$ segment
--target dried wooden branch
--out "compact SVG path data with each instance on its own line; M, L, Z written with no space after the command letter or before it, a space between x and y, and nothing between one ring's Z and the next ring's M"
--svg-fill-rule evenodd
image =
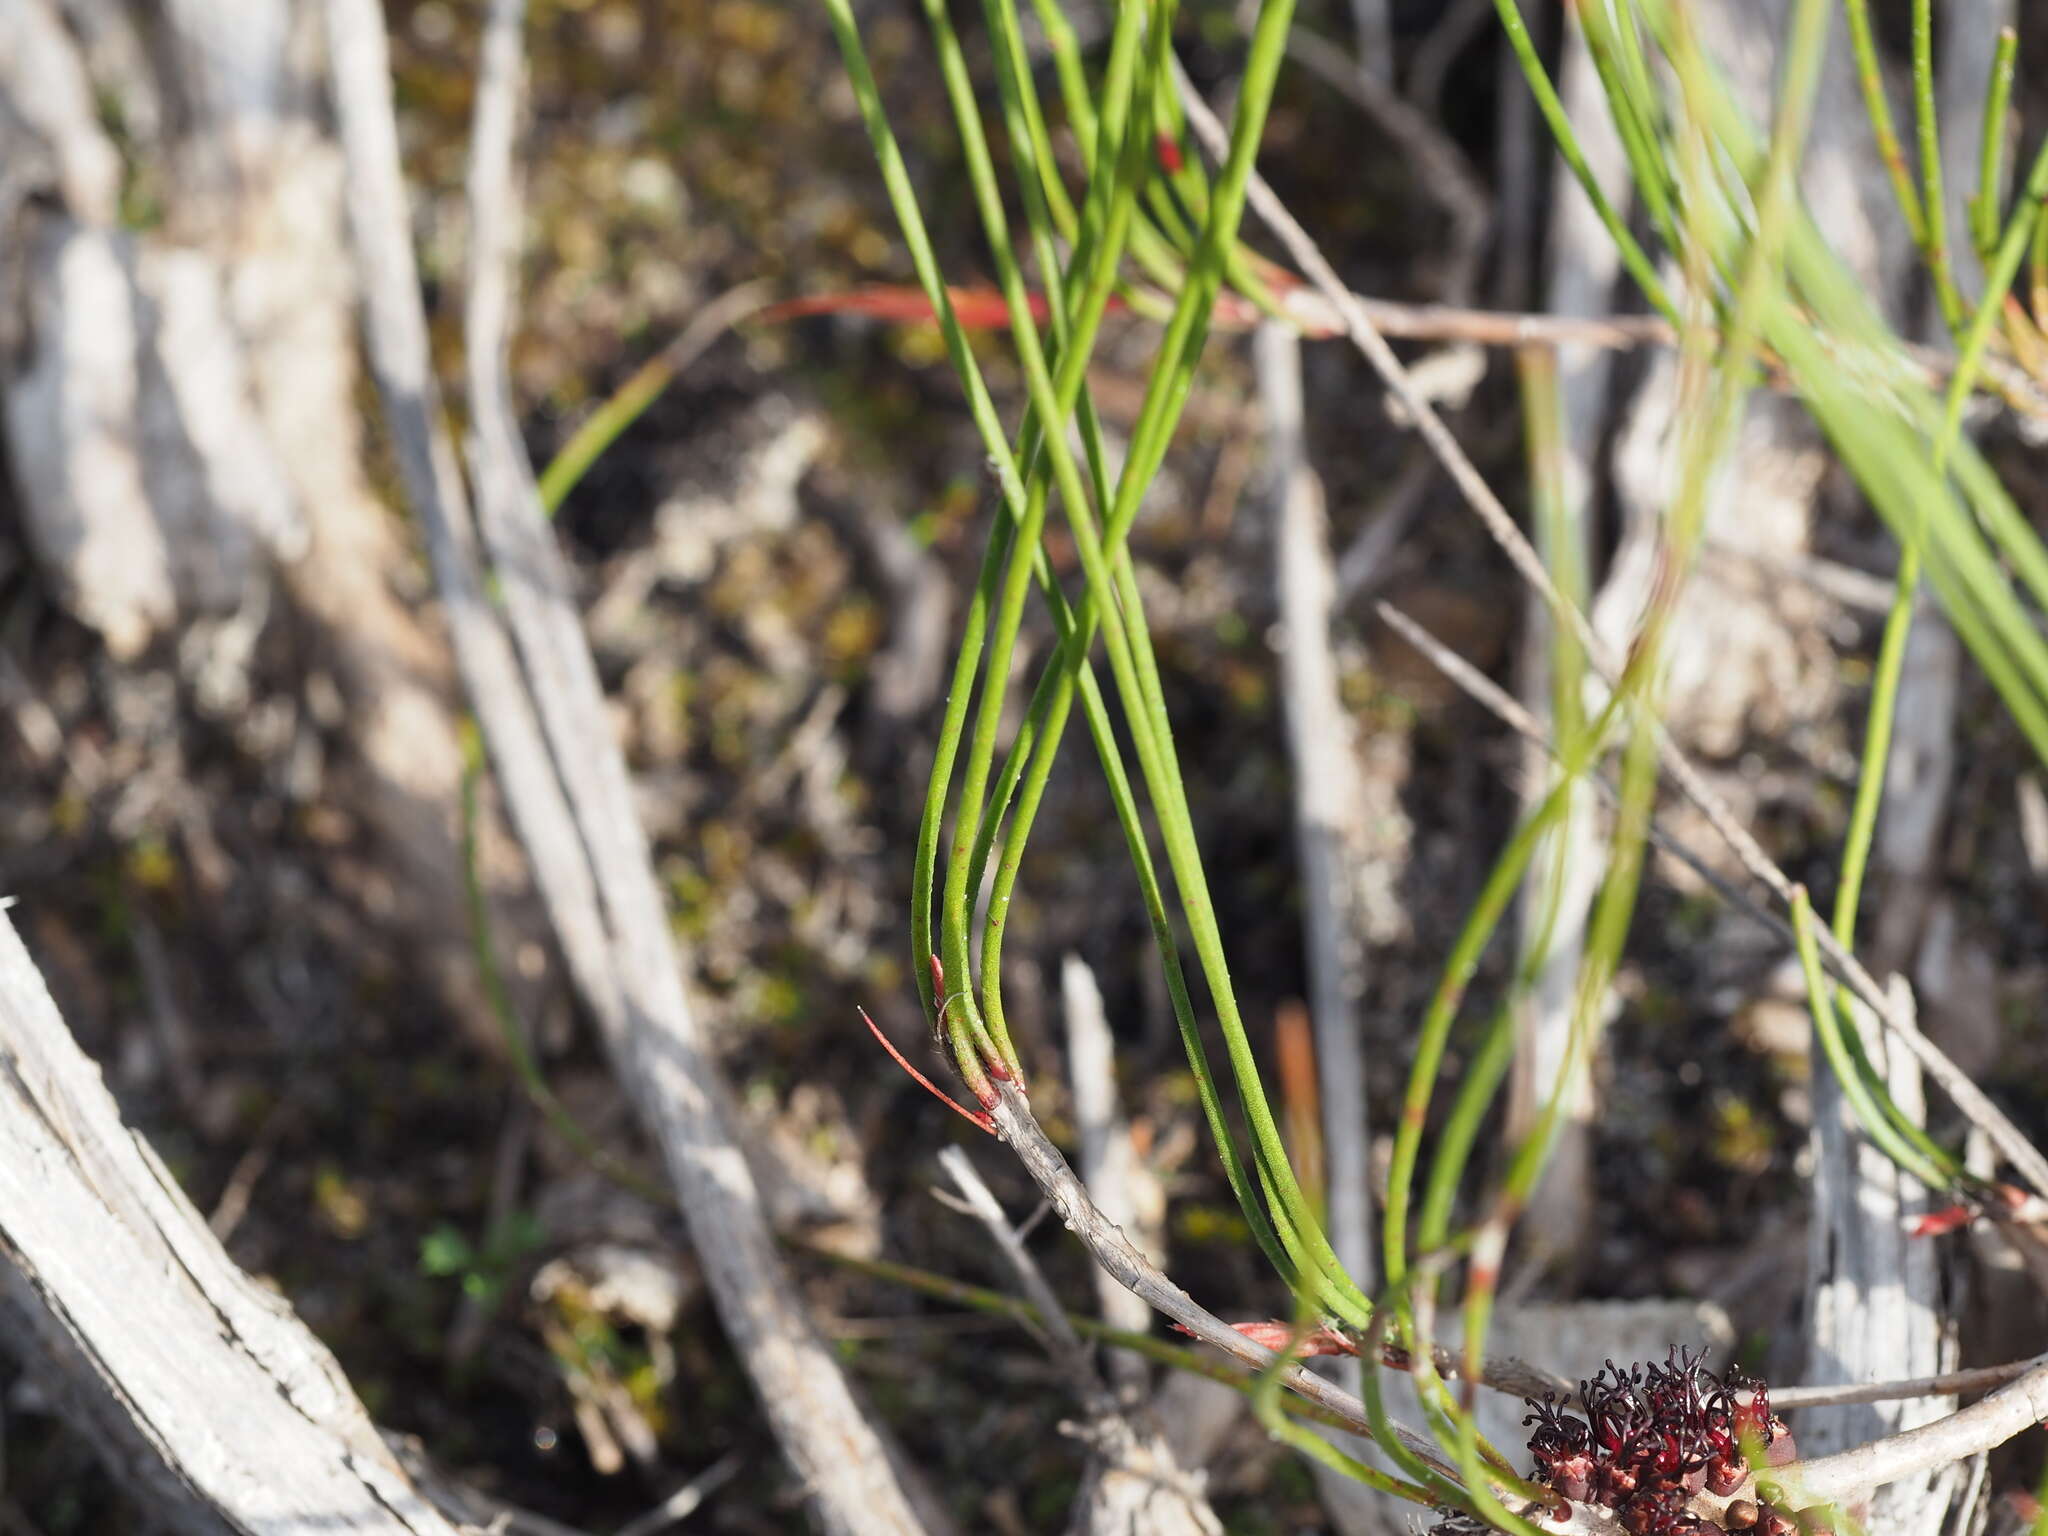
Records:
M325 1536L337 1532L401 1536L455 1536L454 1530L415 1490L386 1448L333 1357L280 1298L239 1271L148 1144L126 1127L97 1067L73 1041L10 920L0 915L0 1256L0 1333L123 1482L149 1497L159 1518L189 1536L262 1531L268 1536Z
M1103 1217L1057 1148L1049 1140L1021 1096L1006 1084L991 1114L999 1136L1012 1148L1055 1212L1109 1274L1191 1335L1251 1369L1264 1371L1276 1354L1210 1313L1141 1254L1118 1227ZM1372 1431L1359 1398L1296 1364L1281 1369L1282 1384L1344 1420L1347 1429L1369 1438ZM1538 1397L1570 1386L1518 1360L1502 1359L1485 1362L1481 1383L1514 1396ZM1439 1468L1444 1468L1433 1443L1405 1427L1397 1426L1402 1443ZM1458 1364L1447 1350L1438 1356L1439 1371L1450 1377Z
M1267 420L1272 495L1276 501L1276 581L1282 635L1281 686L1294 786L1295 840L1303 897L1317 1085L1319 1091L1328 1231L1336 1256L1361 1287L1371 1290L1373 1269L1368 1123L1360 1005L1364 990L1364 953L1355 883L1361 853L1359 772L1348 714L1342 706L1330 630L1335 585L1320 483L1307 460L1299 344L1287 327L1265 326L1254 337L1258 387Z
M511 163L519 75L521 0L494 0L484 45L470 183L473 254L466 328L475 437L471 448L482 526L518 642L517 655L484 597L476 534L452 450L440 425L393 121L386 39L375 0L328 0L333 85L349 167L349 203L364 286L368 340L408 492L424 522L462 673L574 981L598 1022L619 1075L658 1137L722 1319L826 1530L880 1536L923 1530L878 1434L866 1420L834 1358L814 1333L773 1249L757 1186L735 1139L729 1100L689 1006L626 776L560 556L542 515L510 404L503 363L518 226Z
M2037 1364L2023 1375L1973 1405L1936 1422L1832 1456L1794 1463L1769 1478L1782 1484L1793 1507L1802 1508L1825 1502L1836 1502L1926 1470L1957 1462L2002 1444L2048 1417L2048 1364Z
M1770 1394L1773 1410L1788 1411L1810 1406L1887 1401L1912 1397L1960 1394L2004 1385L2035 1369L2048 1366L2048 1354L1993 1366L1963 1369L1928 1377L1893 1381L1819 1386L1773 1387Z
M1191 1335L1254 1371L1272 1367L1276 1355L1206 1310L1134 1248L1122 1231L1097 1211L1082 1184L1038 1124L1024 1099L1006 1082L990 1112L1000 1136L1012 1148L1065 1226L1080 1239L1100 1267ZM1282 1385L1344 1421L1352 1432L1371 1439L1371 1427L1359 1398L1294 1362L1279 1368ZM1539 1513L1511 1496L1510 1505L1552 1536L1623 1536L1618 1520L1605 1509L1580 1503L1562 1520ZM1487 1361L1481 1379L1486 1385L1524 1398L1569 1391L1569 1385L1514 1359ZM1401 1443L1454 1482L1458 1475L1443 1462L1434 1444L1398 1422L1394 1427ZM1451 1376L1454 1362L1447 1350L1437 1351L1439 1371Z
M1308 457L1300 337L1285 323L1267 322L1252 339L1256 382L1266 434L1266 495L1272 510L1276 593L1280 624L1279 671L1293 792L1296 864L1303 905L1312 1063L1300 1097L1320 1127L1320 1166L1315 1180L1325 1193L1327 1234L1338 1261L1363 1289L1373 1289L1374 1253L1362 1006L1367 956L1362 883L1373 856L1366 837L1363 787L1351 717L1342 704L1331 632L1336 586L1321 482ZM1334 1529L1343 1536L1392 1536L1407 1520L1398 1502L1321 1463L1312 1464L1319 1495ZM1361 1360L1337 1356L1316 1367L1353 1393L1361 1390ZM1356 1456L1363 1448L1347 1442L1342 1449Z
M1113 1041L1101 994L1092 972L1077 955L1067 954L1061 966L1062 1013L1068 1041L1069 1083L1079 1147L1080 1170L1085 1186L1105 1216L1128 1231L1141 1251L1158 1252L1165 1201L1157 1176L1144 1165L1117 1100ZM1141 1332L1150 1324L1150 1308L1097 1267L1094 1273L1099 1310L1108 1324ZM1150 1367L1142 1356L1119 1349L1110 1353L1106 1366L1118 1387L1137 1393L1150 1382Z

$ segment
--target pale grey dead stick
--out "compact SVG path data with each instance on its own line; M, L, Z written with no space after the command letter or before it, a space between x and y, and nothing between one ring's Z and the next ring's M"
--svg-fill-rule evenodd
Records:
M1076 1394L1089 1409L1115 1410L1089 1352L1020 1235L960 1147L956 1144L942 1148L938 1159L960 1193L968 1211L989 1231L1034 1308L1056 1362L1067 1374Z
M602 902L629 1027L620 1064L661 1142L691 1235L739 1358L749 1371L778 1438L808 1486L827 1529L877 1535L923 1529L881 1438L854 1397L832 1353L816 1333L774 1247L760 1193L738 1144L730 1098L683 988L681 959L669 929L649 850L565 565L545 516L512 409L506 363L520 228L513 149L521 75L523 0L492 0L485 38L469 187L472 252L465 330L479 518L555 772L564 787Z
M1073 1102L1081 1176L1100 1212L1135 1236L1141 1251L1159 1252L1154 1226L1164 1204L1155 1175L1142 1163L1117 1100L1113 1040L1099 988L1092 972L1077 954L1063 956L1061 971L1062 1010L1068 1045L1068 1080ZM1099 1309L1106 1323L1140 1333L1150 1325L1151 1309L1097 1266L1093 1272ZM1106 1366L1121 1388L1140 1391L1150 1380L1150 1363L1133 1351L1113 1350Z
M1445 304L1407 303L1351 294L1351 298L1383 337L1473 343L1484 347L1517 348L1530 345L1578 345L1614 350L1677 346L1676 331L1659 315L1612 315L1581 317L1525 311L1474 309ZM1999 401L2017 416L2032 421L2048 420L2048 394L2012 361L1986 356L1979 365L1986 382L1997 389ZM1314 339L1330 338L1347 333L1341 310L1316 288L1293 288L1278 295L1283 308ZM1922 345L1902 344L1901 351L1924 383L1941 388L1952 374L1954 357ZM1246 304L1218 310L1217 329L1241 329L1257 323L1257 310ZM1764 382L1775 391L1787 387L1782 372L1770 371Z
M661 1143L724 1321L827 1530L894 1535L922 1529L836 1363L811 1331L773 1254L752 1177L733 1139L721 1089L684 1002L679 970L662 928L657 894L651 924L645 910L651 879L643 846L589 802L591 776L618 762L604 714L583 696L564 707L562 673L591 668L580 629L561 639L533 675L541 710L482 591L473 526L452 451L440 426L392 116L388 59L381 17L373 0L329 0L330 50L372 361L387 403L402 472L426 529L464 678L577 986L600 1024L618 1070ZM508 252L507 210L493 198L510 188L510 141L518 68L517 7L498 0L479 88L483 162L470 189L485 203L472 228L493 272ZM514 432L507 453L502 385L472 401L479 424L479 489L495 531L514 518L505 508L533 493ZM539 583L553 579L546 601L559 601L559 557L543 536L534 559L498 559L499 580L525 622L522 638L532 667L532 612ZM501 361L510 287L500 270L498 293L472 294L470 351ZM557 748L564 719L598 723L565 757Z
M1253 174L1249 200L1314 285L1336 309L1349 336L1411 416L1415 426L1519 574L1578 638L1595 668L1612 687L1620 669L1582 611L1556 588L1539 556L1430 404L1413 388L1406 371L1310 237L1261 177ZM1966 1117L1979 1126L2038 1193L2048 1194L2048 1160L1949 1057L1900 1012L1864 968L1824 927L1816 928L1816 939L1855 992L1908 1048ZM1746 870L1790 906L1794 883L1769 857L1662 727L1652 721L1662 766L1733 851ZM1226 132L1175 61L1176 79L1189 121L1210 152L1220 159L1227 151Z
M1403 339L1476 343L1483 346L1513 348L1531 345L1575 344L1609 350L1676 345L1676 335L1661 316L1610 315L1578 317L1529 312L1476 309L1446 304L1401 302L1352 295L1382 335ZM1310 337L1325 338L1344 334L1341 315L1317 290L1295 289L1283 295L1283 305Z
M1958 1394L2001 1386L2048 1364L2048 1354L2024 1360L1983 1367L1963 1369L1925 1378L1882 1382L1807 1387L1771 1388L1770 1397L1773 1409L1786 1411L1811 1406L1887 1401L1913 1397Z
M96 1065L77 1047L10 919L0 915L0 1340L91 1442L114 1479L148 1498L153 1515L183 1536L221 1536L260 1531L272 1536L455 1536L454 1528L423 1499L390 1455L336 1361L285 1301L238 1269L146 1141L125 1125Z
M1275 578L1282 635L1280 679L1293 790L1296 852L1300 871L1316 1081L1320 1100L1327 1229L1336 1258L1364 1291L1374 1290L1369 1136L1361 1007L1365 986L1365 941L1359 929L1356 872L1361 850L1362 795L1350 714L1342 706L1330 628L1335 589L1321 484L1308 460L1299 339L1290 328L1275 321L1254 335L1255 375L1268 435L1268 470L1275 507Z
M1840 1501L1915 1473L1956 1462L2002 1444L2048 1418L2048 1364L2040 1364L1975 1404L1933 1423L1832 1456L1796 1463L1765 1476L1765 1481L1781 1483L1793 1507Z
M442 429L439 387L432 373L392 107L388 52L381 11L374 0L327 0L326 15L331 86L345 158L347 198L368 360L380 392L404 491L420 521L465 688L484 728L495 766L574 981L603 1028L616 1035L623 1018L592 878L556 781L508 638L484 595L471 510L452 448Z
M612 1536L656 1536L679 1524L698 1509L708 1497L738 1473L744 1463L740 1451L731 1451L654 1508L619 1527Z
M1395 89L1395 60L1389 0L1351 0L1351 10L1358 54L1354 67L1360 78L1376 91L1391 96Z

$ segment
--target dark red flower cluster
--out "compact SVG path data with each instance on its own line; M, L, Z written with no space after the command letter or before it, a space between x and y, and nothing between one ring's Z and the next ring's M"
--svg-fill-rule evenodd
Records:
M1620 1368L1611 1359L1591 1381L1580 1382L1575 1413L1553 1395L1531 1402L1524 1423L1534 1427L1528 1445L1535 1462L1534 1479L1566 1500L1607 1506L1632 1536L1723 1536L1730 1530L1774 1536L1794 1528L1781 1514L1747 1500L1734 1500L1721 1515L1727 1526L1692 1511L1693 1496L1706 1492L1726 1497L1744 1486L1753 1453L1760 1453L1768 1465L1784 1465L1796 1455L1790 1431L1771 1413L1766 1385L1734 1371L1723 1381L1690 1352L1674 1348L1666 1363ZM1455 1536L1457 1523L1449 1520L1436 1531Z

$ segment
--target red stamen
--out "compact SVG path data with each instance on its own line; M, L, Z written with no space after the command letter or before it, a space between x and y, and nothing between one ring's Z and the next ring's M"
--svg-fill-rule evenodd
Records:
M997 1134L992 1118L986 1113L966 1109L935 1085L917 1068L907 1060L867 1014L864 1008L857 1008L858 1013L876 1039L899 1067L930 1094L944 1103L962 1117L992 1136Z

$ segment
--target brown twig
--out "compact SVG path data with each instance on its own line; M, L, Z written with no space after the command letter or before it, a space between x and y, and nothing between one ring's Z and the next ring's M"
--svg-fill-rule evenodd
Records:
M1119 1228L1102 1216L1057 1148L1052 1145L1021 1096L1003 1083L991 1112L1001 1138L1009 1145L1060 1218L1109 1274L1191 1335L1251 1369L1262 1371L1271 1366L1276 1355L1205 1309L1140 1253ZM1281 1368L1282 1385L1341 1418L1349 1431L1371 1438L1371 1427L1359 1398L1295 1363ZM1488 1361L1482 1379L1485 1385L1518 1396L1540 1396L1544 1390L1556 1391L1561 1383L1519 1361ZM1439 1458L1436 1446L1411 1430L1396 1426L1402 1442L1447 1476L1456 1477Z

